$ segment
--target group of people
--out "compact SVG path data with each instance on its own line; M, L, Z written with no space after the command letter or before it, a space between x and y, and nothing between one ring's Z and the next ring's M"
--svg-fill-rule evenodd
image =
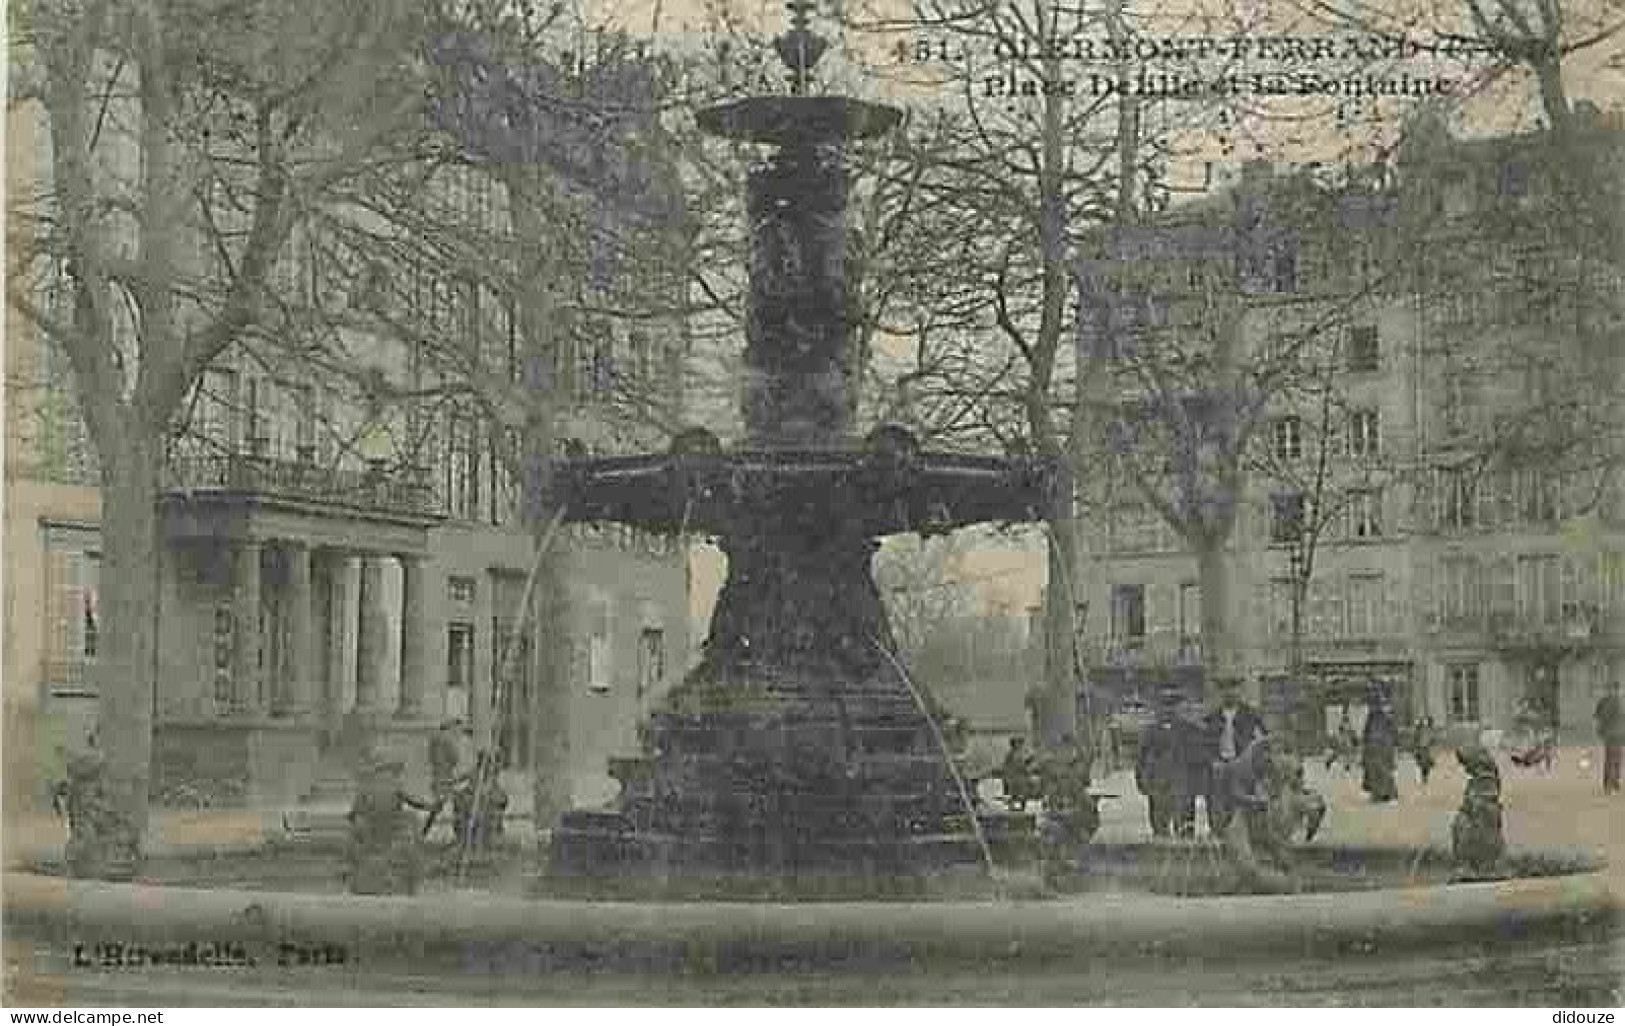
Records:
M1398 800L1397 768L1399 753L1407 747L1416 764L1421 783L1426 786L1437 763L1435 748L1440 744L1440 733L1431 715L1424 714L1413 721L1407 736L1403 736L1391 699L1381 685L1373 685L1368 696L1367 713L1363 730L1356 734L1346 706L1331 730L1326 760L1327 770L1340 763L1346 769L1358 764L1361 770L1362 788L1373 802L1382 803Z
M1174 687L1161 691L1156 719L1142 734L1135 770L1136 785L1147 798L1150 827L1154 836L1194 837L1196 828L1195 809L1198 796L1203 797L1210 831L1216 836L1222 835L1234 803L1227 800L1224 791L1224 767L1237 762L1266 732L1261 714L1241 697L1240 682L1232 679L1219 682L1219 705L1203 719L1196 718L1184 693Z
M487 848L501 838L508 797L500 782L498 762L486 752L480 752L471 771L463 772L457 721L446 721L429 743L430 797L424 798L410 792L404 782L404 760L372 754L365 761L350 811L349 880L354 893L415 893L422 878L422 845L440 815L449 805L456 848L462 851Z

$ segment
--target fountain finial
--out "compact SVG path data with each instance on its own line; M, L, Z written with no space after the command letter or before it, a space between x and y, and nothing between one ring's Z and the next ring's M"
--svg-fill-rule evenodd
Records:
M811 71L827 49L828 42L811 30L809 14L816 9L816 0L787 0L786 6L790 13L790 28L774 40L775 50L788 69L792 95L805 95L809 86Z

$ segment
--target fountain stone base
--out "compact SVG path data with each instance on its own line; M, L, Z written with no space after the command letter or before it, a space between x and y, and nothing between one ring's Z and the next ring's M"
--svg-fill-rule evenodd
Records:
M646 724L644 754L611 764L623 788L613 812L568 812L555 827L551 871L560 876L753 874L802 877L820 874L888 878L922 873L979 858L967 808L922 703L885 653L890 637L868 564L875 545L866 538L817 538L809 532L796 537L734 538L727 543L731 566L713 620L706 658Z

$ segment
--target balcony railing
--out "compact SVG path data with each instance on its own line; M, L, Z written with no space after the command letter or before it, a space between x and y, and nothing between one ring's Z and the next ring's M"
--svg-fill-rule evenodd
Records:
M232 491L298 501L425 517L443 515L423 468L408 469L390 468L379 462L363 470L324 466L311 461L239 454L175 455L168 463L166 486L171 492Z
M1188 666L1200 664L1202 656L1199 636L1182 633L1176 630L1154 630L1145 634L1087 638L1080 643L1082 657L1089 662L1112 666Z
M1618 632L1610 628L1613 618L1603 616L1595 605L1581 604L1577 606L1522 614L1505 611L1492 612L1487 619L1488 634L1495 645L1504 648L1582 648L1608 641Z

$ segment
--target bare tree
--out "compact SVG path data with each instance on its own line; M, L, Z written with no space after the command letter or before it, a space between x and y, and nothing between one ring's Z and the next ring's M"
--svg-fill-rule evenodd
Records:
M419 13L389 2L332 7L306 4L39 4L13 7L13 57L27 68L9 100L38 112L50 153L49 179L19 198L12 210L14 268L8 300L45 341L65 351L100 468L103 528L103 638L97 670L105 780L116 826L101 840L101 872L130 873L138 860L146 819L154 680L158 500L166 437L204 368L268 317L274 270L292 233L326 197L414 128L421 118L421 86L414 59Z

